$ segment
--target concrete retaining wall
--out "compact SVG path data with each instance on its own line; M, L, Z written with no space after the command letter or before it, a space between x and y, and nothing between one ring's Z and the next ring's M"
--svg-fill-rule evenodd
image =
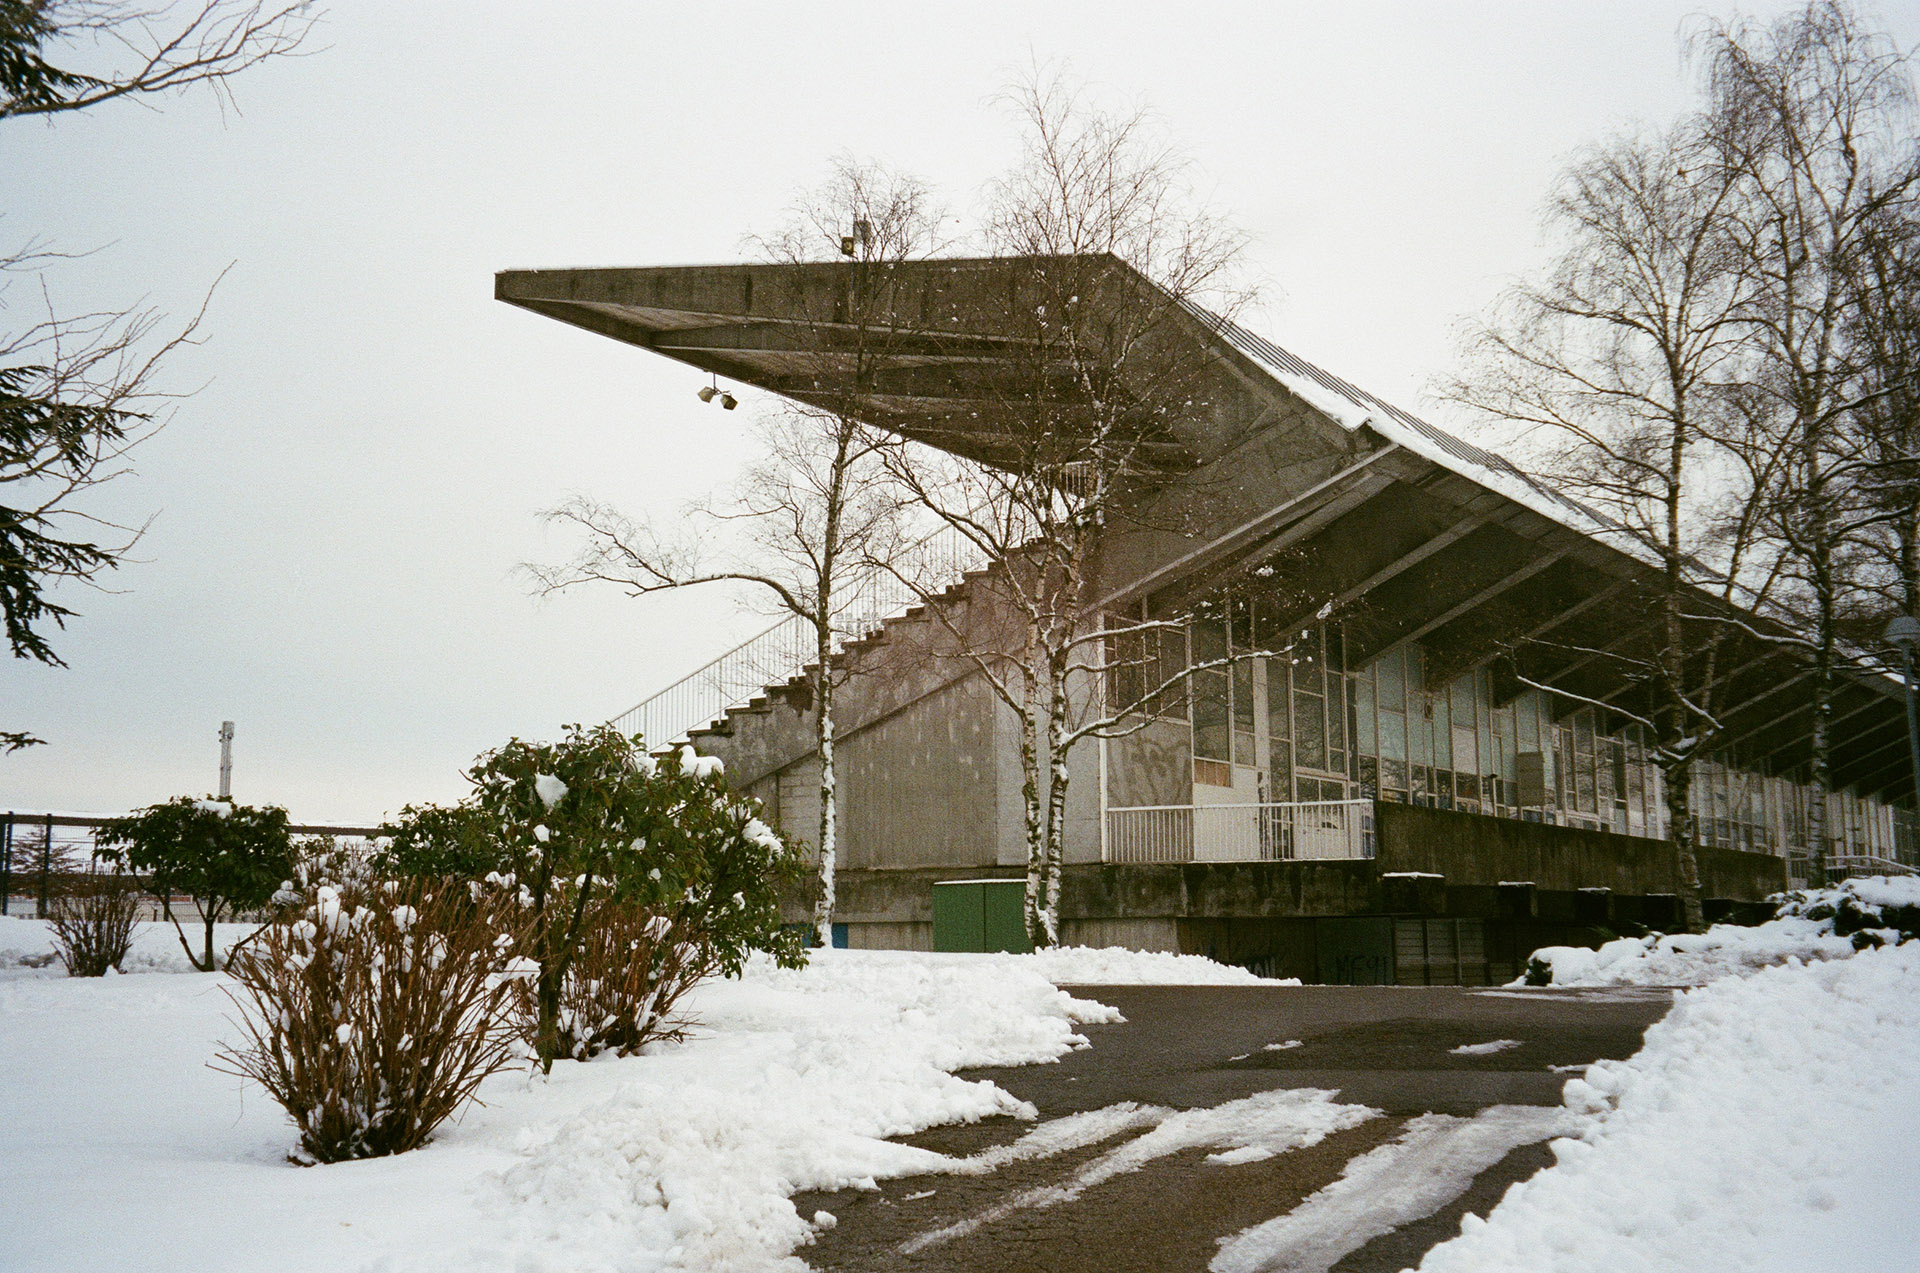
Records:
M1678 892L1675 856L1667 841L1382 802L1376 806L1378 861L1381 872L1426 872L1444 875L1449 891L1462 887L1495 887L1504 882L1530 882L1543 893L1605 888L1620 896L1672 895ZM1702 847L1699 858L1703 897L1736 901L1757 901L1786 887L1786 859L1772 855Z

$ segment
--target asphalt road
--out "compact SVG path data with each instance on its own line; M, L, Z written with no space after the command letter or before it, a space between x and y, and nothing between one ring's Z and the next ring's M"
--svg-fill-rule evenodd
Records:
M1631 1055L1672 1001L1666 990L1539 990L1361 987L1154 987L1071 987L1122 1010L1126 1024L1085 1028L1092 1045L1050 1065L971 1071L1037 1106L1042 1123L1127 1102L1176 1110L1204 1110L1283 1087L1334 1090L1340 1103L1370 1106L1380 1113L1304 1148L1230 1165L1208 1162L1206 1147L1154 1157L1136 1169L1105 1176L1099 1166L1145 1128L1123 1129L1107 1139L972 1175L940 1174L884 1182L879 1190L796 1195L803 1216L825 1210L837 1221L799 1254L820 1271L934 1270L973 1273L1140 1273L1206 1269L1227 1237L1291 1212L1305 1238L1262 1266L1308 1273L1388 1273L1415 1265L1429 1247L1456 1234L1464 1213L1486 1214L1509 1185L1552 1161L1543 1141L1497 1146L1489 1166L1463 1172L1435 1206L1407 1202L1414 1189L1383 1186L1352 1215L1326 1203L1295 1211L1369 1150L1390 1154L1438 1124L1437 1139L1472 1131L1473 1116L1539 1121L1520 1107L1558 1107L1566 1068ZM1036 1125L1001 1119L929 1130L910 1142L961 1157L1012 1143ZM1491 1054L1458 1054L1451 1049L1500 1040L1515 1043ZM1088 1170L1103 1177L1089 1188L1071 1187Z

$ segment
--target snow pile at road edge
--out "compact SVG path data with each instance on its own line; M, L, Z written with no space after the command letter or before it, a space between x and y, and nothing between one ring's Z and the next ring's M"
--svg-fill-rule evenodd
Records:
M1899 1267L1915 1239L1911 1200L1920 1188L1909 1145L1920 1130L1920 942L1807 964L1798 959L1677 994L1674 1011L1648 1031L1643 1049L1628 1061L1599 1062L1565 1086L1565 1104L1587 1122L1579 1137L1553 1141L1556 1165L1511 1188L1488 1218L1466 1217L1459 1237L1428 1252L1418 1273L1612 1273L1622 1268L1680 1273L1825 1267L1837 1258L1850 1267Z
M690 1007L703 1026L688 1046L653 1050L616 1095L532 1135L498 1185L513 1214L504 1254L569 1269L804 1269L788 1252L810 1240L815 1227L789 1201L795 1191L870 1188L881 1178L938 1171L960 1165L943 1155L888 1140L937 1125L1003 1115L1032 1119L1036 1111L992 1083L956 1078L952 1069L1047 1062L1086 1042L1074 1026L1120 1019L1112 1008L1066 995L1032 969L1004 959L967 959L839 951L790 972L757 959L741 981L702 986Z

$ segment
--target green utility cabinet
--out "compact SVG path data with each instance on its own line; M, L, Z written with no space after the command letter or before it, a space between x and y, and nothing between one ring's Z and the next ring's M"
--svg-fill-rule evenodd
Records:
M932 886L933 950L940 952L1031 952L1024 919L1025 885L1023 880L984 879L937 882Z

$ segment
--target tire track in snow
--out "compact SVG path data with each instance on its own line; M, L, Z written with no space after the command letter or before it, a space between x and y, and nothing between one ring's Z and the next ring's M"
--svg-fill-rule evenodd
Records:
M1326 1136L1377 1116L1381 1111L1364 1106L1334 1103L1332 1091L1302 1088L1274 1090L1209 1108L1175 1112L1149 1106L1095 1110L1096 1124L1114 1128L1151 1121L1151 1129L1086 1163L1063 1183L1029 1188L962 1220L907 1240L896 1249L905 1257L974 1232L1015 1213L1073 1201L1089 1189L1122 1174L1137 1171L1157 1159L1192 1148L1215 1150L1209 1160L1225 1164L1252 1161L1318 1143Z
M1339 1179L1316 1192L1291 1211L1222 1240L1220 1252L1209 1265L1210 1273L1324 1273L1341 1259L1376 1238L1434 1213L1465 1192L1476 1178L1516 1148L1571 1131L1575 1120L1563 1107L1491 1106L1470 1118L1430 1113L1411 1120L1400 1137L1349 1162Z

